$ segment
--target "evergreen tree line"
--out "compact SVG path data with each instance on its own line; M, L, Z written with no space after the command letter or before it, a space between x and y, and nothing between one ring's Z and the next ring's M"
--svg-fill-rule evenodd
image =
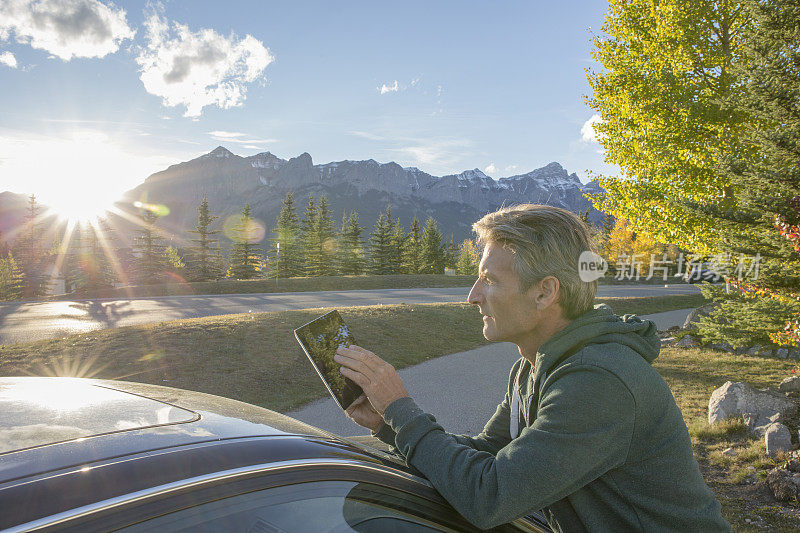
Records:
M119 284L154 284L175 281L211 281L227 278L235 279L374 274L441 274L448 267L461 274L476 275L478 251L473 241L465 240L456 248L452 238L446 244L434 218L428 218L423 226L416 217L407 232L388 206L380 215L371 233L367 234L355 210L344 213L340 225L335 226L327 199L324 195L317 199L310 194L302 220L298 215L292 194L288 192L266 248L263 229L253 217L250 205L246 204L229 234L232 242L228 255L223 253L218 238L220 231L211 229L218 217L213 215L206 198L199 204L197 224L190 232L189 246L178 248L166 245L167 237L158 226L159 206L143 206L131 248L120 248L108 223L102 220L73 226L50 246L46 246L35 197L31 194L27 213L13 246L9 247L0 234L0 300L41 297L50 293L52 277L62 276L67 293L99 295Z

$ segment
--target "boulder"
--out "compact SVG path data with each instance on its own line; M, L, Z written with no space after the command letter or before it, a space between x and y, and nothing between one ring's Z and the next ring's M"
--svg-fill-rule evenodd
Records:
M778 348L775 352L776 356L782 359L784 359L788 357L789 351L787 348Z
M794 502L798 493L797 488L793 481L792 474L787 470L780 468L773 468L767 475L766 483L772 493L777 500L785 502Z
M734 349L729 343L726 342L722 343L714 343L709 345L710 348L721 351L727 352L729 353L734 352Z
M788 428L782 424L776 422L768 425L764 434L767 454L771 457L775 457L778 453L791 451L791 434Z
M697 322L702 318L710 315L719 304L715 302L711 302L695 309L690 312L683 325L683 329L687 329L696 327Z
M694 347L699 346L699 343L695 340L693 336L689 335L684 335L676 344L677 346L684 347Z
M742 416L750 431L760 435L770 423L782 421L785 417L794 415L797 410L796 404L782 394L757 390L747 383L729 381L713 392L709 401L708 422L712 425L720 421L731 417Z
M754 356L758 354L761 349L761 345L755 345L746 350L746 354L749 355Z
M779 388L779 392L793 392L800 391L800 377L796 376L792 376L787 378L786 378L780 383Z

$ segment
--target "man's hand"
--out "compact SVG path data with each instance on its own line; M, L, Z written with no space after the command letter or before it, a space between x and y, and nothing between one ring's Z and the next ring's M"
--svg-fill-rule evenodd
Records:
M353 381L361 387L373 408L381 415L394 400L409 396L396 370L390 365L371 352L355 345L346 348L340 347L334 360L343 366L340 370L343 375Z
M361 426L367 428L376 433L380 430L384 423L382 416L374 409L366 396L362 394L359 398L354 401L346 410L347 416Z

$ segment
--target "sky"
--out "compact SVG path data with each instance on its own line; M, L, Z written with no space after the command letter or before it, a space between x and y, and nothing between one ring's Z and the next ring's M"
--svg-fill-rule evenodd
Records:
M79 204L109 202L167 165L192 159L222 145L242 157L268 151L286 160L308 151L315 163L369 159L415 167L438 176L479 168L495 179L525 173L555 160L587 182L591 173L616 175L617 169L606 164L590 124L598 118L583 100L591 91L584 69L598 67L591 58L591 34L600 32L607 4L601 0L541 1L415 1L213 1L1 0L0 17L0 190L37 194L42 201Z

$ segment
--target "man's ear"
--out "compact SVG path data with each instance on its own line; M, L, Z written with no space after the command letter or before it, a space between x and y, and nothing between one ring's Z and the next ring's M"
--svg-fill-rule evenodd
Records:
M547 276L531 288L535 288L534 302L538 310L542 310L547 308L559 301L560 285L559 280L553 276Z

